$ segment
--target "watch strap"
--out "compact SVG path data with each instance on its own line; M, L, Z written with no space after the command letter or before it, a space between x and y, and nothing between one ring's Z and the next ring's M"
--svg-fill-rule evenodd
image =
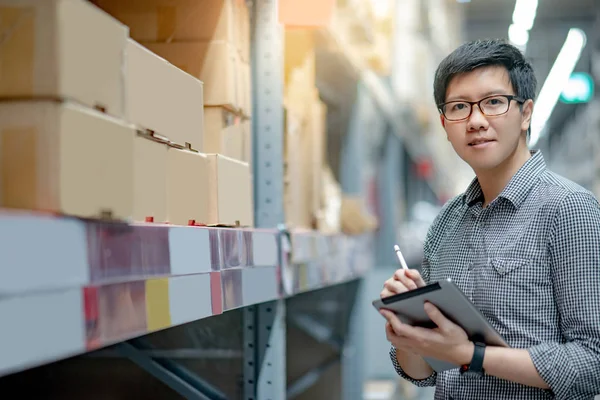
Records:
M483 372L483 364L485 352L485 344L480 342L474 342L474 353L471 362L469 366L469 370L475 372Z

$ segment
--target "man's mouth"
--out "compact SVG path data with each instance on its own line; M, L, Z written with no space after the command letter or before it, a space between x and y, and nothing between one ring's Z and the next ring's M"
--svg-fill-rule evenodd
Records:
M469 141L469 146L479 146L492 142L496 141L492 139L477 138L479 139L475 139L470 142Z

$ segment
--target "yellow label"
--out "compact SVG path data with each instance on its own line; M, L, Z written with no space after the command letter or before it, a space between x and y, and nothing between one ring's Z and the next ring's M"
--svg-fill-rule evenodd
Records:
M147 326L149 331L153 331L163 329L171 326L171 321L169 295L169 283L167 278L162 279L151 279L146 281L146 300Z
M35 29L35 9L31 7L0 7L0 37L2 41L0 45L0 97L17 97L33 95L34 83Z
M30 209L36 209L37 197L37 158L36 154L37 148L37 130L32 127L28 128L24 128L6 129L0 132L0 205L7 207Z

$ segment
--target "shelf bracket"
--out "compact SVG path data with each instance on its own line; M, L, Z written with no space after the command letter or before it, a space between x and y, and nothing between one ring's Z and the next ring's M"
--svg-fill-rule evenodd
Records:
M326 372L333 366L339 363L340 361L339 357L336 355L322 364L310 370L304 374L295 381L289 385L287 392L286 399L292 399L303 393L311 387L320 379L322 375Z
M140 340L132 340L128 342L123 342L115 345L116 350L150 374L164 383L183 397L189 400L226 400L226 396L183 367L169 360L156 360L144 352L151 349Z
M308 315L298 314L288 317L288 323L289 323L300 330L319 343L323 343L329 345L329 347L337 353L341 353L343 348L343 341L335 336L332 329L324 325L315 319Z

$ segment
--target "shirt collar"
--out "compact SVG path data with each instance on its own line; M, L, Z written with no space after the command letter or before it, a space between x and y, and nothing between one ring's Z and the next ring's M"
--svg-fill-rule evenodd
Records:
M542 153L538 150L531 151L531 156L512 178L503 190L498 197L502 197L509 201L517 208L521 205L537 181L540 175L546 170L546 165ZM477 178L473 180L463 195L463 200L467 205L471 206L477 201L483 199L483 194Z

